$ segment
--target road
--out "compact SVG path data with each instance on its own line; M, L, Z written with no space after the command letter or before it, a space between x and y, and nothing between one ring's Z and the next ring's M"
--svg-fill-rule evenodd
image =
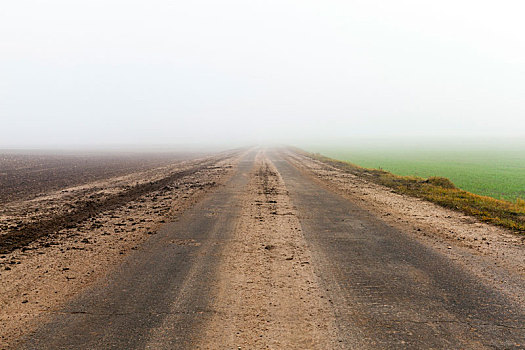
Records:
M321 187L275 154L271 157L284 179L293 201L296 205L305 236L317 258L316 265L333 302L338 326L344 336L358 332L362 344L377 348L439 348L443 349L480 348L514 348L516 343L525 346L525 316L522 309L495 291L472 278L453 262L426 247L407 235L391 227L350 201Z
M258 152L252 150L242 158L234 175L226 184L179 217L178 221L167 224L104 280L84 292L55 313L47 322L25 339L22 349L148 349L241 348L280 348L281 341L272 338L271 330L280 328L284 337L291 337L302 329L282 331L297 325L287 324L294 315L317 315L308 323L325 324L330 339L311 341L303 336L295 348L416 349L429 348L438 349L525 348L525 314L523 308L492 287L474 278L458 264L409 235L388 225L356 204L329 190L292 166L279 151ZM297 256L286 254L288 243L283 242L282 254L265 255L260 264L269 263L265 284L271 288L286 288L286 293L277 295L300 299L281 304L263 320L257 318L268 306L253 308L258 301L235 288L226 288L226 292L216 292L228 275L224 257L246 254L268 254L274 246L239 247L239 230L250 230L240 223L245 217L265 224L264 231L274 232L273 240L286 229L309 252L287 271L271 273L278 266L297 262ZM276 191L287 198L294 207L279 207L282 197L277 200L266 200L272 211L259 211L259 216L248 215L247 203L266 204L247 195L249 188L254 196L263 193L254 176L275 176ZM245 256L246 269L237 271L247 283L259 283L253 273L265 274L264 270L250 269L250 255ZM289 230L266 216L294 217L298 224L289 220ZM203 339L214 326L217 334L232 332L231 336ZM275 169L267 175L256 171L262 164ZM261 287L259 300L272 291ZM327 302L313 311L317 298ZM251 311L258 314L244 323ZM236 306L231 302L242 298L243 302ZM247 340L250 336L263 340L256 342ZM234 312L225 312L230 304ZM309 283L308 291L301 285ZM283 285L281 278L288 278Z

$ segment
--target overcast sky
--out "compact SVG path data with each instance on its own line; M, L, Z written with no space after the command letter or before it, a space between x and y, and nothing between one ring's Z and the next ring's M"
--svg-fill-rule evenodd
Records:
M184 1L88 0L17 0L0 2L0 147L121 144L166 144L275 141L280 142L319 141L360 137L451 136L525 136L525 1L400 0L393 1L355 0L328 1L310 0L247 1L189 0Z

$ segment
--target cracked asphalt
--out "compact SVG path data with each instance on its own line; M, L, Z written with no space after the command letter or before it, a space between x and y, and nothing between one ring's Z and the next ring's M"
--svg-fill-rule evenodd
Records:
M297 212L304 236L312 255L311 263L333 308L339 348L407 349L525 349L525 314L521 305L517 305L495 289L472 277L454 262L408 235L388 225L354 203L326 189L288 163L279 152L269 152L269 156L281 175ZM248 174L253 165L255 153L251 152L242 160L236 173L226 185L186 212L177 221L167 225L133 254L106 279L88 290L52 316L50 321L28 337L23 346L27 349L193 349L213 311L213 290L218 282L217 266L222 250L226 249L239 216L240 196L248 180Z

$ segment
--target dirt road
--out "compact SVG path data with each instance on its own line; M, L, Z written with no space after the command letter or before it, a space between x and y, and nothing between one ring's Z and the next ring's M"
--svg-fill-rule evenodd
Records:
M521 296L525 290L523 272L511 269L496 276L499 270L493 270L492 281L485 280L439 249L439 241L434 246L428 235L419 237L387 222L371 211L324 185L306 169L298 167L286 151L251 151L242 158L229 181L180 216L178 220L167 224L129 256L119 268L49 315L46 323L24 338L23 349L44 349L299 349L422 349L512 349L525 348L525 309ZM474 262L481 270L492 263L491 257L479 256ZM491 283L499 278L511 281L507 282Z

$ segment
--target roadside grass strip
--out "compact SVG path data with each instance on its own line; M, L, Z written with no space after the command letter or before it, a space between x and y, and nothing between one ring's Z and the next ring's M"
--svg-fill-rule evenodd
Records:
M333 159L317 153L311 153L300 150L295 150L303 155L330 165L339 169L377 184L391 188L394 192L424 199L444 207L459 211L477 218L484 222L508 228L520 234L525 234L525 200L519 199L514 202L496 199L491 197L474 194L456 187L449 179L442 177L433 177L425 178L413 176L400 176L381 169L372 169L361 167L350 162Z

